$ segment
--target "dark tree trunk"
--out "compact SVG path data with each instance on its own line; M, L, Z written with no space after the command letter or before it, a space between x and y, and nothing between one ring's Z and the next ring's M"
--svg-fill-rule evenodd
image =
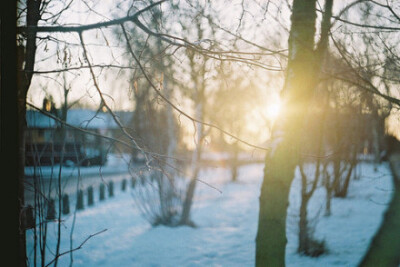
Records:
M25 176L24 172L25 162L25 143L26 113L26 99L28 90L30 86L34 69L36 50L36 32L28 32L26 35L26 46L24 47L20 45L17 52L17 83L18 113L17 117L18 123L18 142L19 146L18 155L18 208L20 212L25 205L24 198L24 182ZM40 10L41 0L27 0L27 11L26 26L37 26L40 16ZM25 266L27 265L25 229L20 227L19 232L19 248L20 266ZM19 216L23 215L21 212Z
M192 226L194 225L192 221L190 219L190 213L192 205L195 190L197 182L196 179L198 178L192 178L188 186L184 203L183 204L183 208L179 225L188 225ZM193 175L193 177L197 177L198 173L197 169Z
M331 214L331 203L332 193L331 189L327 188L326 205L325 212L325 216L330 216Z
M324 216L330 216L331 214L331 204L332 192L333 188L332 185L333 181L331 179L333 175L331 176L328 171L328 167L329 163L327 162L325 162L323 166L324 185L326 191L325 208L325 212Z
M341 173L342 175L341 168L341 159L339 155L335 155L333 161L333 178L332 189L334 192L335 197L340 191L341 185Z
M181 225L185 225L194 226L194 223L191 221L190 216L191 209L194 195L197 182L197 179L200 169L198 160L199 162L201 158L202 148L201 143L202 141L200 137L199 141L200 140L192 162L192 168L194 168L194 172L193 173L186 192L185 198L182 209L182 212L179 224ZM201 135L202 137L202 133L198 133Z
M297 161L295 156L297 152L292 150L293 147L288 144L284 146L282 144L275 153L274 157L268 159L264 171L264 181L261 189L260 202L260 207L258 229L256 241L256 266L285 266L285 249L287 240L286 237L286 213L288 202L289 191L291 182L294 176L294 172ZM292 155L289 157L286 155Z
M0 139L1 151L2 159L7 159L2 166L2 170L5 183L4 187L7 194L2 194L3 201L12 213L3 213L3 217L7 224L3 226L10 238L2 241L6 244L6 249L3 253L2 262L6 262L10 266L20 266L21 259L25 259L25 252L24 247L19 247L26 244L21 241L20 226L21 220L20 216L21 212L21 207L18 197L20 188L18 179L19 173L19 140L17 133L19 132L17 100L17 86L16 82L17 74L17 62L15 57L17 53L17 49L15 39L16 31L15 26L17 5L15 1L3 2L1 13L1 69L0 106L1 110L0 115L1 130Z
M352 171L354 167L354 164L351 164L348 171L342 187L341 187L339 192L336 193L336 197L345 198L347 197L348 191L348 190L350 183Z
M353 170L357 163L357 146L353 148L353 150L349 164L349 168L347 171L346 176L344 180L343 184L339 181L335 191L335 196L340 198L344 198L347 197L349 185L350 185L350 181L352 176Z
M309 241L308 224L307 215L308 197L303 195L302 198L300 209L299 228L299 237L298 252L307 254L309 249L308 250Z

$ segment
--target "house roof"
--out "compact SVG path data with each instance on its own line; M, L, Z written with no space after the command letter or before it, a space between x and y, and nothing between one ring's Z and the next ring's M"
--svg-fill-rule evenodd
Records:
M84 109L69 109L67 115L67 123L73 126L88 129L109 129L118 128L118 126L112 117L110 113L98 112L94 110ZM54 128L60 124L53 119L43 114L38 111L32 110L27 110L26 114L27 124L28 128ZM114 113L120 120L122 124L129 124L133 115L133 112L118 111Z

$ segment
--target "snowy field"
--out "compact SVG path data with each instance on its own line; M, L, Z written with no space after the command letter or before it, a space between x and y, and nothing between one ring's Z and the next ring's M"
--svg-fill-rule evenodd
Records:
M106 229L106 231L89 239L81 249L60 257L58 266L69 266L73 259L73 266L254 266L255 250L255 240L258 217L258 200L264 164L242 166L239 170L239 180L236 184L229 182L230 174L229 170L221 168L210 168L202 171L200 179L219 189L215 190L203 183L198 183L192 217L198 228L187 227L169 228L161 226L153 228L141 217L129 191L116 193L115 197L106 199L103 203L96 202L94 206L76 213L75 224L73 215L63 216L60 253L79 246L90 235ZM328 253L316 258L307 257L296 254L297 242L297 229L300 183L299 176L293 181L288 209L287 228L288 243L286 253L286 266L356 266L366 250L371 238L379 226L392 193L392 182L389 168L387 164L380 165L376 173L371 164L361 163L358 171L362 174L360 179L351 181L348 199L332 199L332 216L323 217L323 212L325 193L324 189L318 189L309 204L310 217L320 214L315 223L315 237L326 242ZM46 264L52 259L56 244L57 223L49 222ZM33 232L29 230L27 235L30 264L33 267ZM120 187L115 188L120 191Z

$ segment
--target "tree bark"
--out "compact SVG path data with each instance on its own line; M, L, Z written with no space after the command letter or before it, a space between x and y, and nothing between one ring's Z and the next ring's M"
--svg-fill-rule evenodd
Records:
M160 199L161 215L166 219L171 220L174 215L173 212L174 208L173 203L175 196L175 179L174 160L173 158L175 154L177 145L176 139L177 139L175 126L174 121L173 108L169 105L167 105L166 110L166 128L168 139L167 149L166 153L168 157L163 167L163 168L166 173L161 174L159 188L160 195ZM168 87L167 79L164 79L163 89L165 90L165 96L170 99L171 96L171 88Z
M203 125L197 122L197 138L196 136L197 145L195 151L193 152L192 159L191 168L193 171L192 176L187 189L184 203L183 204L182 212L180 221L179 225L189 225L193 226L193 222L191 222L190 217L190 213L191 209L196 186L197 182L198 175L200 170L199 162L201 158L202 149L203 131ZM204 112L203 114L202 101L196 106L196 114L199 118L203 118Z
M300 132L303 125L306 108L311 98L311 94L315 86L314 78L316 68L313 54L316 16L316 0L293 0L293 12L291 18L291 28L289 40L289 58L283 94L286 111L278 125L273 131L271 151L267 154L263 181L260 198L258 229L256 240L256 266L285 266L286 228L286 219L289 191L294 175L295 168L298 163L299 155Z
M24 172L25 162L25 143L26 113L26 99L28 90L30 86L33 74L35 61L36 49L36 32L29 32L26 36L26 43L24 48L21 44L18 48L17 55L17 67L18 71L17 76L17 94L18 102L17 106L18 112L17 118L18 122L18 142L19 146L18 157L18 209L20 216L24 216L21 212L25 204L24 197L24 182L25 176ZM40 10L41 0L27 0L27 12L26 23L27 27L32 26L37 26L40 18ZM19 266L27 266L26 245L26 239L25 230L20 224L19 235L19 255L20 259Z
M299 229L299 237L298 252L307 254L309 249L308 247L309 243L308 222L307 215L308 197L304 195L303 194L300 208Z
M237 141L232 145L233 147L233 154L231 160L231 180L232 182L236 182L237 181L238 169L238 165L239 149L239 145Z
M353 171L357 163L357 153L358 147L356 144L350 156L349 168L347 171L346 176L344 180L343 185L340 180L338 184L338 187L337 187L339 191L336 191L335 194L336 197L344 198L347 197L349 185L350 185L350 182Z
M332 191L333 187L332 186L331 176L328 172L327 167L328 169L328 163L325 163L323 167L324 168L323 170L324 180L325 178L324 184L326 191L325 213L324 216L328 216L327 217L331 215L331 205Z
M179 225L187 225L194 226L193 222L190 219L190 213L198 177L200 170L199 161L201 160L202 148L202 144L204 136L204 128L202 123L195 123L196 131L196 148L192 155L192 160L191 164L192 176L187 189L185 199L183 205L181 217ZM190 64L190 75L195 84L195 95L194 99L196 106L195 110L196 118L203 122L205 115L205 94L206 84L205 79L207 58L203 57L204 61L197 70L196 67L195 54L189 51L188 56ZM197 37L200 41L203 37L203 32L200 21L196 19Z
M331 196L332 194L331 189L327 188L326 203L325 212L325 216L328 217L331 215L331 200L332 196Z
M17 119L17 86L16 82L17 74L17 62L15 57L17 53L17 48L15 40L16 30L12 25L15 25L16 17L17 5L16 1L8 2L2 1L0 32L1 52L1 66L0 107L0 121L1 127L0 142L2 159L8 159L3 161L2 166L4 188L6 192L2 194L2 199L7 211L3 216L6 225L3 224L3 229L6 229L6 240L3 239L3 243L7 244L3 254L2 261L7 263L10 266L19 266L20 258L26 256L21 254L19 238L20 237L19 230L21 219L19 215L21 211L18 198L19 182L17 179L19 174L18 166L19 154L19 147L17 133L19 132Z

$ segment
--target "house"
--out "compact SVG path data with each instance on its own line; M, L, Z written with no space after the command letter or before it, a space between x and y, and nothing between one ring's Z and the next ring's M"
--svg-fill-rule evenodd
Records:
M85 109L70 109L67 113L67 117L66 121L68 125L80 128L92 133L90 134L71 127L63 127L60 122L47 116L40 112L35 110L27 110L26 114L27 128L25 136L26 148L26 166L39 165L50 165L62 162L65 163L72 163L85 166L92 165L103 165L106 161L106 153L114 148L99 135L117 138L121 135L121 130L110 114L100 111ZM115 113L124 125L129 125L133 116L133 112L121 112ZM56 109L52 114L58 116Z

